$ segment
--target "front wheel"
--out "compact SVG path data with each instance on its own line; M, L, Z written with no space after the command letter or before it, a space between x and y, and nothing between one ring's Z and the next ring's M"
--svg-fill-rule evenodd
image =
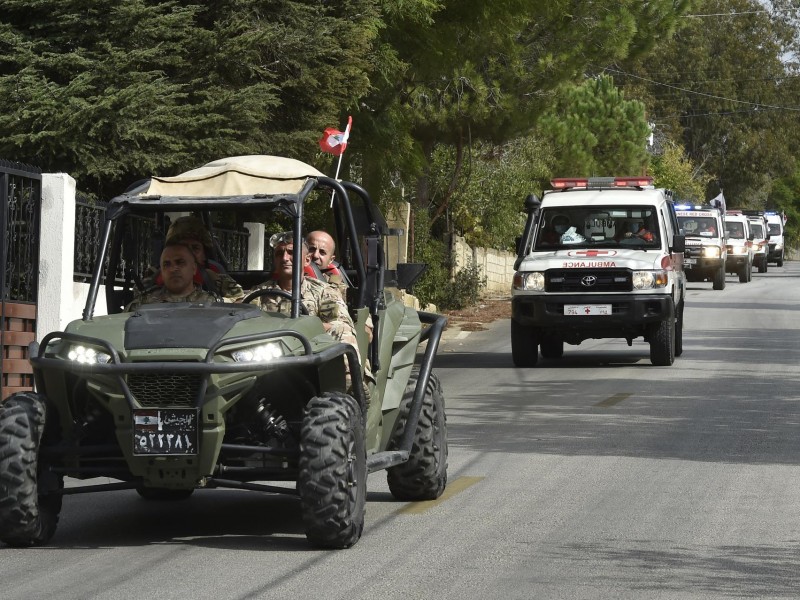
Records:
M669 366L673 364L675 355L675 319L669 318L661 322L652 326L652 330L650 334L650 356L652 364L656 366Z
M534 329L517 323L512 319L511 324L511 334L512 358L515 366L520 367L535 367L538 361L538 341L535 336Z
M347 394L333 392L311 399L307 404L301 430L299 468L297 484L307 539L314 545L324 548L348 548L359 540L364 526L367 478L364 421L357 401Z
M741 283L745 283L749 281L748 274L749 276L750 271L747 266L748 265L744 265L739 271L738 274L740 284Z
M759 261L758 266L758 273L766 273L767 271L767 263L766 259Z
M394 497L400 500L413 501L432 500L438 498L446 488L448 453L445 407L444 397L438 377L431 371L422 401L421 410L408 460L407 462L389 468L387 472L387 482L390 490ZM414 367L399 408L399 414L393 431L389 450L398 450L404 433L419 375L419 367Z
M777 258L776 265L778 267L783 267L784 259L783 251Z
M678 307L675 323L675 343L674 356L677 357L681 356L683 348L682 346L683 336L684 308L684 303L682 300Z
M713 290L724 290L726 285L726 272L724 266L723 266L715 272L713 280Z
M62 504L63 477L46 470L39 460L39 451L45 431L46 401L43 395L31 392L17 392L0 404L0 540L13 547L25 547L45 544L55 533Z
M542 357L549 359L558 359L563 357L564 349L564 342L560 339L549 336L546 336L542 338L540 346Z

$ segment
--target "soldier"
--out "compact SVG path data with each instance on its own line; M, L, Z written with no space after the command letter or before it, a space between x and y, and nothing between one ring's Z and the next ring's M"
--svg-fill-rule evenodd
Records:
M218 301L215 296L201 288L197 262L190 248L183 244L173 242L167 244L161 254L160 261L160 273L163 280L163 284L152 289L133 301L126 307L126 311L133 311L143 304L189 302L201 303Z
M198 264L201 268L202 283L208 289L218 294L225 302L239 302L244 296L243 289L225 270L221 264L212 259L214 255L214 245L210 233L201 220L193 216L185 216L177 219L171 224L167 233L166 242L178 242L187 245L193 253ZM157 276L155 284L159 283Z
M326 231L318 230L309 233L306 237L306 242L311 261L317 264L327 282L335 286L340 292L343 298L346 298L346 292L348 284L339 268L338 264L334 261L335 257L335 243L332 237Z
M350 344L358 351L353 322L349 314L347 306L336 288L332 285L305 275L305 268L311 261L307 246L304 241L302 251L304 273L301 283L301 300L309 314L319 316L327 332L337 340ZM278 289L289 292L292 288L292 256L294 244L291 232L273 235L269 242L273 249L273 271L272 278L254 289ZM262 296L259 300L262 310L289 314L290 310L290 300L275 296Z

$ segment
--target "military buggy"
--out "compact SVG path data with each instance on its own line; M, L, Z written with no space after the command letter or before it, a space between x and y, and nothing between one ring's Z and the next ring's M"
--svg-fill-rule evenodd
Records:
M367 474L386 469L390 491L400 500L436 499L446 487L448 456L444 398L432 366L446 319L405 306L400 295L418 269L402 264L395 271L386 269L387 224L364 188L328 177L303 162L278 157L252 156L222 159L179 176L145 180L109 202L89 295L82 317L29 348L37 391L13 394L0 407L0 540L12 546L41 545L54 536L64 495L131 488L148 500L180 500L205 489L234 488L298 496L308 540L317 547L348 548L360 538L364 523ZM310 199L327 196L342 268L352 283L346 301L356 326L359 350L330 338L318 317L305 314L300 296L301 244L294 244L291 314L269 313L250 303L260 292L248 295L243 303L153 304L125 313L141 275L142 254L155 265L169 215L195 213L211 225L211 215L220 212L251 221L287 223L296 240L304 236L304 212ZM270 278L269 270L231 269L230 274L247 290ZM65 486L64 478L86 480L99 477L115 480L103 485ZM108 315L94 315L101 289L105 296ZM373 327L371 339L365 327L369 318ZM358 354L371 369L369 378Z

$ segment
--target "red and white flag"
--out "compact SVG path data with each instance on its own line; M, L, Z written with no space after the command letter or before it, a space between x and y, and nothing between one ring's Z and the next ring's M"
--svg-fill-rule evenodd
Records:
M342 132L334 128L326 128L319 142L320 147L323 152L329 153L340 157L344 152L346 148L352 123L352 116L349 116L347 125L344 132Z

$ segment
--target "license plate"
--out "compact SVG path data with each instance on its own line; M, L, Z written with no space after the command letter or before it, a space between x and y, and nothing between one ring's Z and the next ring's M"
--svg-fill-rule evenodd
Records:
M135 455L195 455L198 451L198 409L134 409L133 414L133 450Z
M564 314L572 316L585 315L612 315L612 305L608 304L603 305L564 305Z
M697 259L693 258L684 258L684 265L693 265L697 263Z

